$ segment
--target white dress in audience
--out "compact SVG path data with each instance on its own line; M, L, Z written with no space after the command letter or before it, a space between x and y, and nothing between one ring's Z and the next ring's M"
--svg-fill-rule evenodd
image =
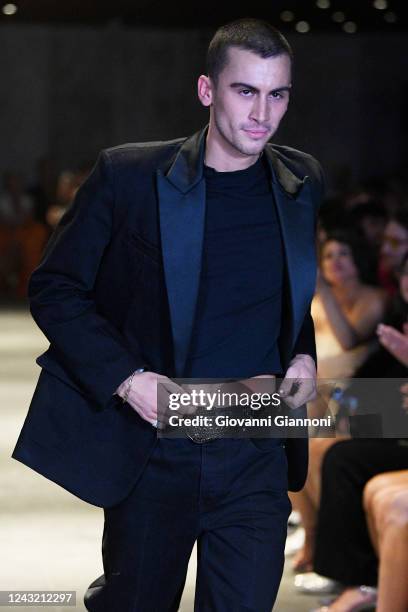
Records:
M318 363L318 378L323 379L327 378L342 379L346 379L352 377L357 369L359 368L378 345L377 339L373 338L372 340L364 342L348 350L343 349L332 330L321 301L318 295L315 295L312 302L311 311L315 327L316 348Z

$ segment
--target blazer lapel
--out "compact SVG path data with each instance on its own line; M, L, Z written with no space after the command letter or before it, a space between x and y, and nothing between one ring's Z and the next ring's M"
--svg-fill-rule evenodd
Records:
M169 305L173 339L176 376L182 377L189 347L198 295L200 278L205 219L205 205L206 201L205 184L203 177L203 164L206 128L203 131L186 140L180 149L174 162L167 173L157 172L157 183L161 240L165 280Z
M173 339L176 376L182 377L189 348L199 289L205 222L206 195L203 174L206 127L183 143L172 165L166 174L159 170L157 176L160 228L165 280L169 304ZM281 333L283 356L286 364L289 358L315 288L316 253L313 239L315 217L311 195L309 177L299 178L281 161L271 146L267 146L265 150L272 174L272 187L281 228L286 264L286 288L288 312L283 312Z
M316 252L313 238L315 217L314 206L310 190L311 186L309 177L299 178L281 161L272 147L266 146L267 157L272 173L272 187L281 228L286 264L286 282L287 292L285 304L290 312L283 311L282 318L281 348L284 352L284 361L288 364L294 344L315 289Z

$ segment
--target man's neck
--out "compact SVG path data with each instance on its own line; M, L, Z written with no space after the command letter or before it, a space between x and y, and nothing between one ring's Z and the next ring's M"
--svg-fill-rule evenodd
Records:
M251 155L244 155L229 145L226 147L225 141L221 142L219 137L214 132L210 125L206 139L205 157L204 164L220 172L231 172L241 170L248 168L257 162L261 154Z

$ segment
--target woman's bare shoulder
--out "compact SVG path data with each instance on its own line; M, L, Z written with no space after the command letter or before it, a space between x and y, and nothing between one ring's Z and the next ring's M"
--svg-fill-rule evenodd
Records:
M371 304L373 308L384 308L387 304L389 298L387 292L382 288L369 285L362 285L359 301L363 301Z

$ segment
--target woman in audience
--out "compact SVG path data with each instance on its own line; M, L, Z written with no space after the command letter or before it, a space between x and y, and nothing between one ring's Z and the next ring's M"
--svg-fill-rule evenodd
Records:
M316 572L333 580L336 585L343 585L344 591L328 606L324 606L315 612L354 612L376 602L378 582L382 605L376 612L406 612L407 608L408 544L407 540L408 516L408 478L393 475L408 472L408 447L406 439L354 439L340 442L329 450L323 463L322 480L322 495L317 532L314 564ZM405 600L405 607L395 607L391 604L394 594L397 601ZM380 486L387 484L387 489L380 493ZM400 541L396 546L396 533L399 533ZM306 588L310 593L314 588Z
M377 583L378 553L380 557L380 587L386 582L384 596L389 603L390 591L389 576L386 570L390 548L388 544L394 533L390 527L387 543L382 546L383 540L374 534L376 520L377 530L382 527L378 521L386 516L384 509L384 498L376 495L377 487L372 483L365 493L365 506L369 513L369 534L362 499L366 483L379 474L408 469L408 384L400 385L398 378L406 379L408 372L407 350L408 336L403 330L408 316L408 257L406 255L400 275L400 294L394 302L389 322L395 326L394 331L398 333L396 342L393 334L385 332L393 329L393 325L380 325L378 330L382 336L380 348L357 373L361 377L354 380L346 392L357 394L362 409L367 408L366 413L374 413L383 407L383 431L390 436L383 439L355 439L342 441L330 448L325 456L322 471L322 490L315 542L314 568L317 573L347 587L334 603L320 610L331 612L354 612L373 601L376 594L373 588ZM371 383L362 385L364 377L373 378L375 394L371 393ZM314 591L311 580L309 584L302 585L302 590ZM394 385L386 384L380 378L387 378ZM398 494L394 501L396 505L402 497ZM398 598L405 597L404 591L399 593ZM384 605L382 610L395 610ZM391 425L391 433L387 433L387 425ZM374 516L374 499L376 503L376 515ZM392 502L394 498L390 496L388 500ZM371 544L370 534L374 539ZM396 551L401 557L401 550Z
M408 608L408 469L379 475L369 481L364 490L364 507L366 512L368 527L372 543L379 560L377 612L406 612ZM406 393L408 393L408 385L406 385Z
M348 234L339 231L328 235L321 248L320 261L320 272L312 305L312 314L315 326L319 378L349 378L364 361L374 346L373 342L376 326L384 316L387 298L384 291L365 282L370 271L366 269L367 261L364 244Z
M386 297L383 291L364 282L366 275L364 253L360 243L356 242L351 235L339 230L328 235L322 245L320 256L320 273L312 306L312 314L315 326L318 367L318 378L323 379L343 379L351 377L376 346L375 335L376 326L383 318L386 305ZM298 572L312 570L315 529L319 498L321 463L326 450L340 438L310 438L309 471L305 487L301 492L290 495L294 508L300 512L305 533L304 545L296 554L293 563L293 569ZM326 410L328 398L322 395L308 407L310 416L321 416Z

